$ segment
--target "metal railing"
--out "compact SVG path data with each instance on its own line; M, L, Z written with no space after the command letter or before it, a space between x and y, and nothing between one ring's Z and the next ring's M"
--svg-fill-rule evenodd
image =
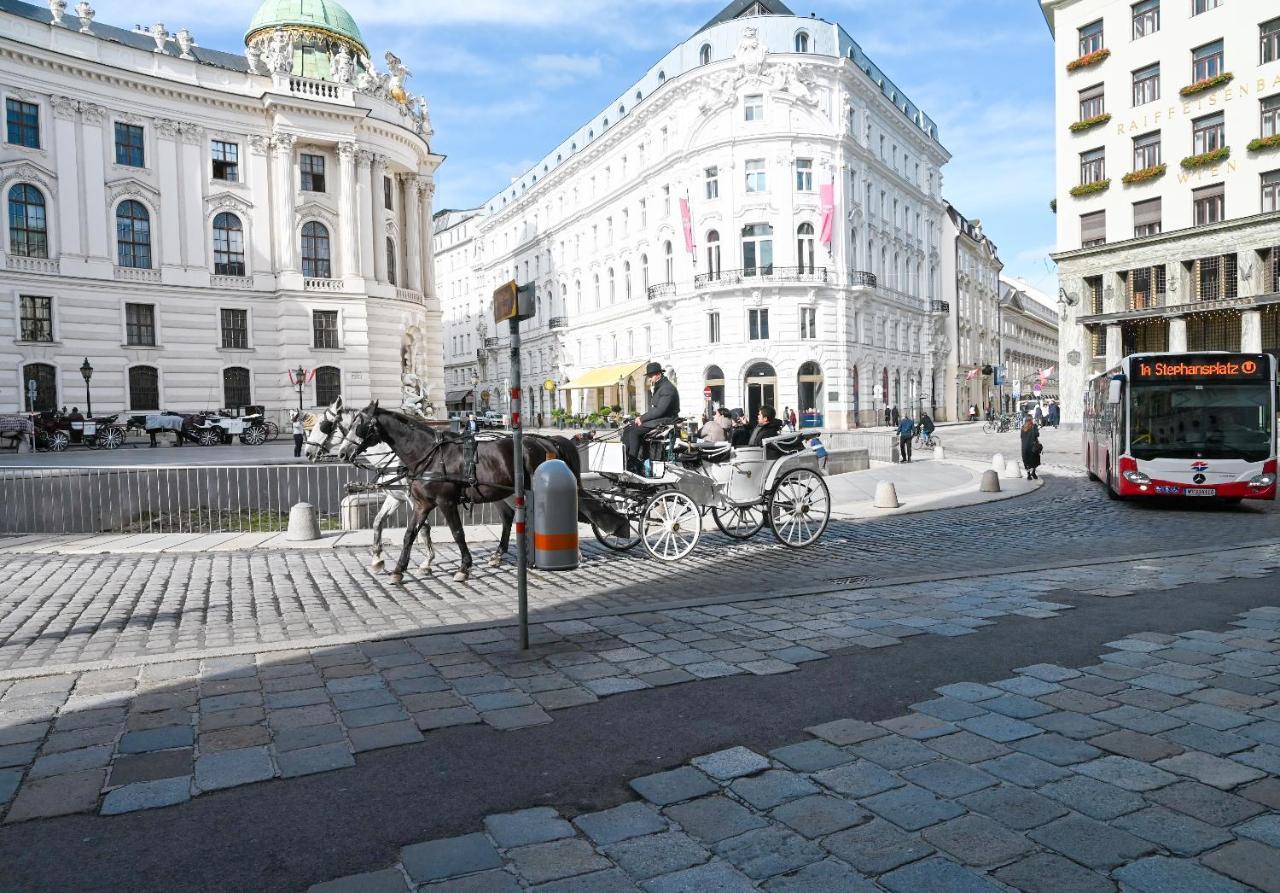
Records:
M694 280L694 289L737 285L746 282L778 282L825 283L829 280L827 268L806 266L792 267L772 266L711 272L697 275Z
M549 329L561 329L569 327L569 319L566 317L553 317L549 319Z
M676 287L674 283L660 283L649 286L647 293L647 300L653 300L674 297L676 293Z
M875 274L870 272L854 270L850 272L850 286L876 287L877 283L877 278Z
M495 336L493 337L487 337L483 340L486 348L497 348L500 344L500 338Z
M930 304L931 312L942 314L949 313L950 309L950 305L948 301L934 300Z

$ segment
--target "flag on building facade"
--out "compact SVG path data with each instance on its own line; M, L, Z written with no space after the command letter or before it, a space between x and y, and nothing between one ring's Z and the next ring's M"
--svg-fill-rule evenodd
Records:
M682 224L687 252L692 255L695 254L695 247L689 202L688 198L686 197L679 200Z
M831 245L833 238L834 206L834 184L820 185L820 200L822 213L821 232L820 240L822 244Z
M978 376L980 369L976 368L969 371L966 376L966 381L972 380Z

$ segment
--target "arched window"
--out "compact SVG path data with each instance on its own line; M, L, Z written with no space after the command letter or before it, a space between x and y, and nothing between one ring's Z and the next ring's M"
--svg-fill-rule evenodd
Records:
M632 269L629 261L625 261L623 268L624 294L624 300L630 301L632 295L632 286L631 273Z
M798 53L808 53L810 40L808 32L800 31L795 35L795 51Z
M116 211L118 258L118 265L124 267L150 269L152 265L151 257L150 219L148 210L140 202L133 200L125 200L118 205Z
M607 272L608 286L608 300L611 305L616 301L614 268L610 267Z
M341 373L337 367L324 366L317 368L315 376L315 386L316 406L329 406L341 395Z
M251 404L250 372L247 368L239 367L233 367L223 370L224 408L231 410L239 409Z
M720 278L721 266L721 254L720 237L717 230L711 230L706 234L707 256L707 274L710 279L715 280Z
M851 231L850 253L849 266L850 270L858 270L857 262L858 250L858 232L855 226Z
M46 209L43 195L36 187L26 184L17 184L9 190L9 250L13 255L35 258L48 258Z
M797 232L797 260L800 273L813 273L815 269L815 247L814 228L811 223L806 222L799 225Z
M387 265L388 277L388 282L393 285L397 285L396 264L396 248L394 240L390 237L386 237L386 244Z
M711 44L703 44L699 52L699 65L706 65L711 62L712 52Z
M658 80L660 85L665 83L666 78L665 71L660 71L658 74Z
M582 285L580 280L575 280L575 314L580 314L582 310Z
M245 268L243 231L240 219L232 213L224 212L216 215L213 222L214 273L218 275L237 276L245 276Z
M673 246L669 240L664 243L665 278L665 282L670 283L674 283L674 263Z
M158 410L160 401L159 394L159 377L158 370L151 366L133 366L128 371L129 410L135 411Z
M598 309L601 305L601 283L599 273L593 274L594 294L594 306Z
M743 272L744 276L771 275L773 271L772 244L773 227L768 224L752 224L742 228L742 246Z
M58 407L57 372L53 365L40 363L29 363L23 366L23 388L22 399L31 411L39 412L54 411ZM31 381L37 385L34 401L29 401L30 387Z
M567 315L568 290L567 285L562 283L561 288L560 315Z
M647 254L641 254L641 261L642 292L647 294L647 291L649 287L649 274Z
M906 285L901 274L901 266L900 253L895 251L893 261L893 282L892 286L895 290L902 291L906 291Z
M301 252L303 276L307 278L319 278L326 279L331 278L329 231L322 223L312 221L303 225L301 233ZM329 401L319 405L328 405Z

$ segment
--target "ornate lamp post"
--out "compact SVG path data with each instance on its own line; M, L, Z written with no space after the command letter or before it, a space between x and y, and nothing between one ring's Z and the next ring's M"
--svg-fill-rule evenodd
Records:
M306 369L300 365L294 372L295 384L298 391L298 410L300 414L303 412L303 393L306 381Z
M471 376L471 385L472 411L474 412L478 405L479 396L477 391L480 379L477 373L474 370Z
M90 383L94 370L86 356L80 368L80 372L84 380L86 388L86 417L92 419L92 412L90 388Z

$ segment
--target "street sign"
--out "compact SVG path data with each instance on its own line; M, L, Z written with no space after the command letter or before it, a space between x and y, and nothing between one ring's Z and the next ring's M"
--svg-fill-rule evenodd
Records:
M515 281L510 281L496 289L493 294L493 309L495 322L512 321L521 321L531 318L535 312L535 296L533 283L519 287Z
M883 399L882 387L878 383L873 386L873 399L878 401Z
M712 388L709 386L705 386L703 393L705 399L710 400L712 396Z
M1012 389L1014 400L1019 399L1021 395L1022 384L1021 380L1015 379L1012 383Z

